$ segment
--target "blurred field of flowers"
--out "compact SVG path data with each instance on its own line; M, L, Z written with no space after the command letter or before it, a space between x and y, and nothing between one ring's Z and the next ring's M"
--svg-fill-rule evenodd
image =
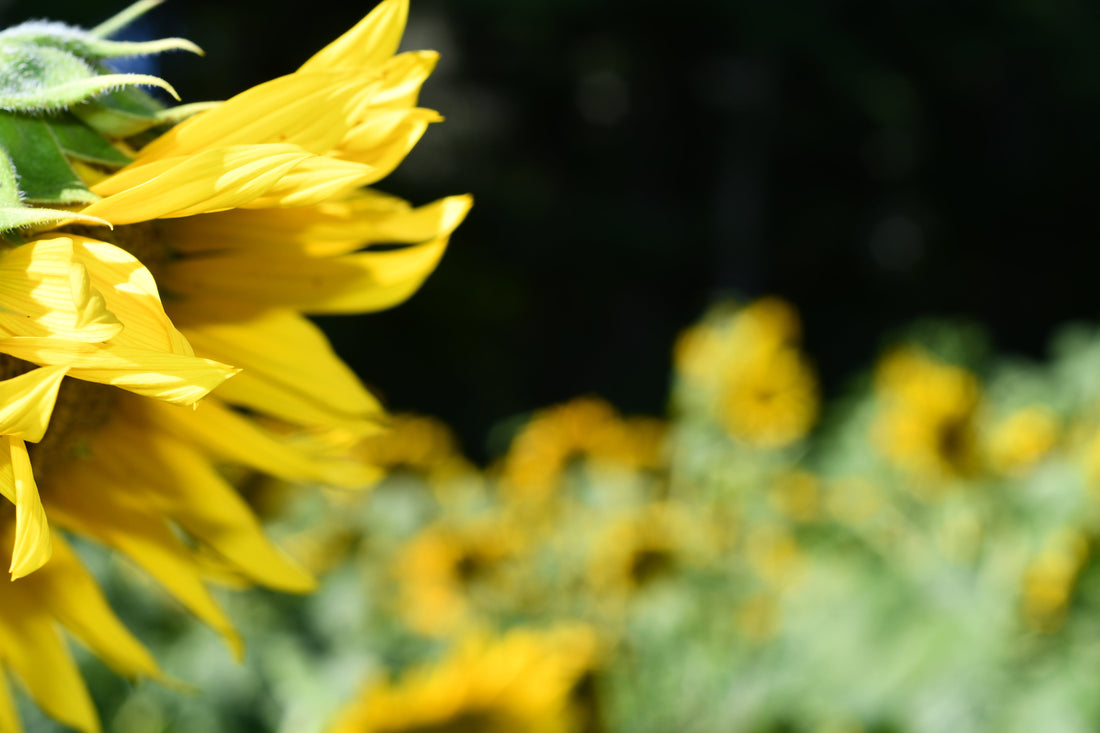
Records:
M427 416L397 415L390 431L360 443L359 456L385 470L377 484L361 492L303 492L267 482L249 488L276 537L323 580L317 594L301 597L226 592L226 605L246 636L247 660L238 666L216 636L156 595L132 590L148 582L122 563L81 545L122 614L184 689L124 683L87 655L84 668L108 730L130 733L177 731L590 733L791 732L1091 731L1100 727L1100 574L1090 560L1100 524L1100 328L1068 326L1056 336L1046 363L1028 363L989 351L980 329L960 323L920 323L901 336L841 398L822 402L810 358L801 351L799 317L785 301L717 304L676 342L668 415L630 417L588 395L499 426L499 460L482 469L465 459L447 427ZM53 726L24 705L28 731Z

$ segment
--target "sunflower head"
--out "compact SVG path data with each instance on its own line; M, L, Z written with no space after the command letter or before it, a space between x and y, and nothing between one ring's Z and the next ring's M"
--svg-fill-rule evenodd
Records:
M107 63L121 56L198 48L177 38L138 44L110 41L110 36L157 2L143 1L88 32L55 23L31 23L0 33L0 231L8 241L0 250L0 412L0 552L14 580L0 596L0 730L19 730L4 682L15 677L48 714L84 732L99 730L93 707L57 629L64 627L127 677L155 676L156 667L110 612L94 581L68 547L67 536L82 536L129 559L241 654L241 637L211 591L211 584L305 592L315 587L311 574L272 542L240 489L252 477L352 488L365 486L379 474L353 448L387 421L379 404L331 347L309 315L368 312L390 307L411 296L434 269L472 200L457 195L418 207L369 187L395 168L438 115L416 105L419 89L436 62L434 51L396 53L408 11L407 0L385 0L353 28L296 70L220 103L167 108L137 86L171 87L157 78L114 74Z

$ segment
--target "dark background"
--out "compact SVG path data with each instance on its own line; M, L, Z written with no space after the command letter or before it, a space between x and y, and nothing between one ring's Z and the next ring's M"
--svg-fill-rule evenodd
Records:
M457 428L469 453L482 457L489 427L508 416L585 393L600 393L628 412L663 412L672 340L717 294L780 294L800 308L809 349L831 394L872 360L889 331L920 316L971 316L988 325L997 349L1038 357L1057 324L1097 313L1096 169L1100 153L1100 3L1070 0L874 0L867 2L682 0L672 3L577 0L413 0L405 48L435 48L444 55L420 102L445 114L397 172L378 186L418 203L470 191L477 202L438 271L411 301L395 310L370 316L321 319L339 350L392 409L436 413ZM225 97L294 68L373 7L331 3L174 0L148 14L142 34L185 36L205 48L207 57L165 56L160 72L190 101ZM33 16L91 26L123 7L123 2L0 1L4 26Z

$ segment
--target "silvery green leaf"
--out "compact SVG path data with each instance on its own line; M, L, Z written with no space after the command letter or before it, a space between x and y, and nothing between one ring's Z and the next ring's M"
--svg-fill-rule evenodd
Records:
M18 182L22 201L36 203L59 204L86 204L98 199L83 183L70 166L60 145L44 119L8 113L0 113L0 144L19 173Z

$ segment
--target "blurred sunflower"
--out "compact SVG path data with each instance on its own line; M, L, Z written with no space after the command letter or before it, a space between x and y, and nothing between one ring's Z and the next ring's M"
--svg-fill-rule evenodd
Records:
M1046 633L1056 631L1063 623L1077 584L1078 577L1088 562L1091 553L1090 542L1081 530L1074 528L1067 528L1052 534L1026 568L1022 579L1021 610L1025 623L1034 630Z
M625 419L606 401L593 397L583 397L537 412L515 437L502 463L501 472L501 489L516 502L539 504L553 499L561 476L574 460L587 460L628 470L655 469L663 463L663 445L666 429L664 422L653 418L634 417Z
M404 471L423 475L430 480L443 479L474 470L472 464L463 456L453 432L448 426L435 418L409 414L393 415L387 422L386 431L365 436L355 448L355 453L367 463L391 472Z
M450 655L433 667L413 668L397 681L379 681L367 687L359 699L352 703L330 729L330 733L412 733L476 731L482 733L589 733L598 730L595 714L585 693L585 684L598 663L596 634L585 626L566 626L544 631L515 629L498 638L475 635L462 639Z
M415 536L398 552L394 567L398 590L396 598L400 615L413 630L429 635L446 635L477 621L480 613L514 595L509 572L523 546L522 537L518 526L502 517L492 516L460 522L443 522L428 527Z
M976 417L981 395L977 378L965 369L938 360L916 347L905 347L892 352L875 369L874 386L880 409L872 428L872 440L888 458L915 477L926 480L941 480L975 475L981 464Z
M688 507L672 502L655 502L615 516L604 529L595 545L589 571L589 579L597 597L618 602L627 599L650 586L675 575L693 560L698 560L706 550L706 527L700 519L691 515Z
M1017 476L1022 474L1044 458L1057 444L1061 428L1057 415L1044 405L1030 405L1014 412L995 425L989 437L988 453L992 467L1001 473Z
M119 671L130 676L156 675L156 666L118 623L51 523L109 546L132 559L240 653L240 638L207 589L207 582L257 583L284 591L307 591L313 578L272 544L228 477L244 469L291 480L360 486L374 475L331 440L296 440L301 431L356 437L377 430L382 410L305 314L359 313L395 306L414 292L434 268L472 201L458 195L418 208L366 187L392 171L438 114L415 106L420 86L436 62L435 52L395 53L407 19L407 0L384 0L364 20L291 73L212 106L135 150L132 138L111 141L134 160L117 172L84 160L71 163L94 194L82 208L42 215L56 226L0 253L0 390L6 391L0 422L8 447L0 453L0 491L14 507L5 523L13 578L25 577L2 592L8 602L0 627L0 667L19 678L38 704L57 719L83 731L99 730L95 715L53 623L61 622ZM19 729L7 695L0 697L0 721ZM69 590L56 577L72 579Z
M789 304L777 298L761 298L736 311L728 304L719 305L700 323L686 330L677 341L674 352L676 370L691 392L732 436L753 446L768 448L785 446L805 436L817 418L819 399L816 380L812 369L799 348L800 326L797 314Z

